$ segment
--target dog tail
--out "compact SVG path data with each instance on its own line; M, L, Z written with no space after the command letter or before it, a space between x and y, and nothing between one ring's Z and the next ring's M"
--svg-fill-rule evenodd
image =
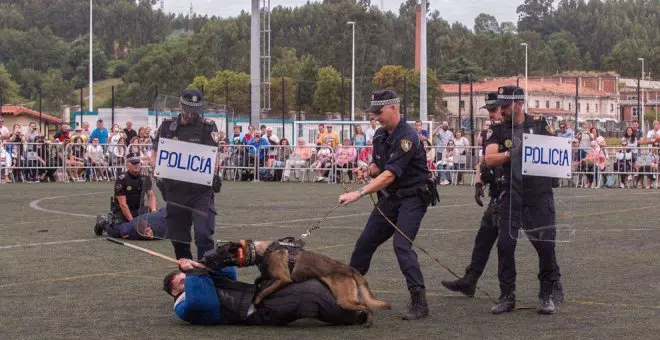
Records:
M391 309L391 305L387 302L376 299L373 295L364 276L360 274L356 269L352 269L353 277L357 285L359 294L363 303L371 310L380 309Z

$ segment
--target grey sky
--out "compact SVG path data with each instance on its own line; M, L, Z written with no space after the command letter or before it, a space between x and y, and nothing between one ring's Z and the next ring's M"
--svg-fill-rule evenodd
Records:
M498 22L507 21L517 22L516 7L523 3L523 0L429 0L431 10L439 10L443 18L451 23L459 21L471 29L474 24L474 18L481 13L487 13L496 17ZM236 16L243 10L249 13L252 0L165 0L165 12L188 13L191 1L196 13L228 17ZM397 13L402 0L372 0L372 5L380 6L382 1L386 10ZM289 7L304 5L308 0L271 0L271 7L282 5ZM321 0L309 0L312 2Z

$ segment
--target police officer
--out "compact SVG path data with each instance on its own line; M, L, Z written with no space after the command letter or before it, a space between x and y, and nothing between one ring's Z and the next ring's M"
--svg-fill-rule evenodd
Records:
M504 123L493 127L493 133L487 142L485 161L490 168L502 165L505 179L504 189L498 201L497 213L499 222L498 255L498 274L501 293L498 303L490 310L494 315L515 310L515 283L516 275L514 255L519 231L522 227L538 254L539 262L539 272L538 277L540 284L538 312L542 314L552 314L556 312L556 303L563 301L563 292L560 281L560 273L555 254L556 221L553 191L553 179L545 177L522 176L522 143L523 133L547 135L555 134L544 117L527 115L524 111L524 90L515 86L505 86L498 89L498 104L502 106Z
M154 192L152 188L150 179L146 176L141 174L141 159L139 153L129 153L126 158L127 171L119 175L115 181L115 185L113 201L111 207L111 212L113 216L112 223L118 225L132 220L144 211L140 211L144 206L143 202L145 193L147 193L149 212L156 212L156 200Z
M502 177L503 175L501 166L491 168L486 165L482 157L476 169L475 200L479 206L484 206L481 198L484 194L483 185L489 185L489 191L490 201L483 215L479 229L476 235L470 264L466 269L464 277L453 281L441 281L441 284L448 289L453 291L460 292L470 297L474 296L476 285L479 278L483 272L487 263L492 248L498 236L498 231L495 212L497 205L497 199L501 192L502 188ZM486 105L482 107L488 110L490 119L493 125L502 125L502 119L501 108L497 103L498 92L491 92L486 95ZM486 141L493 135L493 130L489 128L482 132L481 138L482 142L482 156L485 155L486 145Z
M394 223L411 241L415 239L428 206L437 202L438 197L435 185L429 178L429 170L427 166L425 151L416 130L402 119L399 112L399 99L394 91L376 91L372 96L370 111L381 125L373 137L373 163L354 170L358 179L369 177L374 179L356 192L345 193L339 197L339 203L346 204L356 201L365 195L378 192L378 205L384 216L375 206L362 233L357 241L350 260L350 265L364 275L368 271L373 254L379 246L393 236L394 250L411 295L410 303L402 316L407 320L418 319L428 316L429 312L423 277L417 257L411 243L395 230L386 219L385 216Z
M206 251L212 249L214 245L213 236L215 229L215 219L216 213L213 187L170 179L161 179L161 187L167 200L167 214L166 221L168 237L172 242L177 259L185 258L192 259L190 226L194 225L195 244L197 248L197 258L201 259ZM182 112L176 119L165 119L159 128L153 143L152 166L155 166L159 139L164 138L206 145L216 145L217 143L214 137L218 130L213 120L200 118L204 111L204 102L202 93L195 89L188 89L183 91L180 100Z

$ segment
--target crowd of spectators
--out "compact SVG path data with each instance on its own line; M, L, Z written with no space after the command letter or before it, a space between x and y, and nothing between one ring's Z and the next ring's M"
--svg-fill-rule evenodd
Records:
M98 120L96 128L92 130L87 122L71 131L69 124L65 123L49 138L39 131L35 122L30 122L25 134L20 125L15 124L11 131L4 126L4 120L0 116L0 183L14 181L31 183L42 182L71 181L77 182L90 181L113 181L124 169L124 158L128 151L129 145L146 159L150 157L151 131L150 127L142 127L135 131L131 121L127 121L123 130L118 124L114 124L109 132L105 127L103 120Z
M126 121L123 129L116 123L108 132L102 120L98 120L95 129L91 130L87 122L71 131L68 124L63 124L49 140L38 129L36 123L30 123L26 133L17 124L10 129L4 125L4 121L0 116L0 182L13 181L29 182L56 181L112 181L124 170L124 156L130 152L138 152L146 163L151 156L152 130L147 126L134 129L131 121ZM303 138L297 138L293 144L288 139L278 137L269 126L261 125L258 131L252 124L243 132L241 126L234 126L231 134L220 133L218 160L226 179L254 180L258 166L258 178L263 181L302 181L311 173L310 181L334 183L352 179L352 169L371 162L373 139L378 126L373 118L368 125L354 125L350 134L339 135L331 122L319 124L310 137L311 143ZM660 162L660 122L654 121L652 130L643 136L636 121L626 129L620 144L609 146L596 127L587 122L576 132L565 122L560 122L556 135L572 140L574 177L568 184L577 187L591 187L651 188L655 182ZM426 150L427 162L433 178L439 185L462 184L466 173L473 173L478 162L485 132L493 126L489 120L485 122L480 133L475 133L476 148L460 129L452 129L446 121L440 123L430 132L424 129L422 121L416 121L414 125Z

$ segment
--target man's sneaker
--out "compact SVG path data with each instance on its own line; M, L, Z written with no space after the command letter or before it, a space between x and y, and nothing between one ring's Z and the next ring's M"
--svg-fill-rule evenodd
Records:
M104 226L108 223L106 219L103 217L99 215L96 219L96 223L94 227L94 233L98 236L102 236L104 228Z
M539 314L552 314L556 313L556 307L554 302L552 298L555 282L541 282L540 293L539 305L537 309Z
M498 303L491 308L491 314L499 314L513 311L515 308L516 301L514 292L508 292L510 293L502 294L499 299Z
M423 318L429 316L429 309L424 288L415 287L410 290L411 297L409 304L403 314L403 320L415 320Z

